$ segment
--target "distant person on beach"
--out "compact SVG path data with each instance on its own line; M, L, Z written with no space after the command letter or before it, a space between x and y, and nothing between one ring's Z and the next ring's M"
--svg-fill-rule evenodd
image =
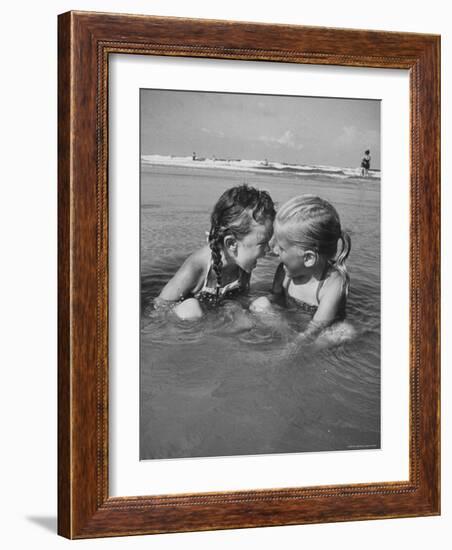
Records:
M155 309L170 307L180 319L198 319L203 316L205 310L216 306L226 298L231 298L248 289L252 270L256 267L258 259L263 257L269 249L269 242L273 233L273 222L276 213L272 199L268 193L242 184L225 191L216 204L211 215L211 227L208 236L208 244L191 254L154 300Z
M346 266L346 260L350 253L351 243L349 235L342 230L338 213L329 202L313 195L302 195L293 198L284 204L277 213L274 226L274 250L279 256L281 262L275 273L271 297L259 297L251 305L250 310L255 313L269 313L273 311L273 304L299 309L311 316L308 327L300 336L299 340L313 341L322 330L336 322L344 319L349 285L349 277ZM338 253L339 240L342 244Z
M361 174L364 178L368 176L368 172L370 168L371 157L370 154L370 150L366 150L362 159L361 164Z

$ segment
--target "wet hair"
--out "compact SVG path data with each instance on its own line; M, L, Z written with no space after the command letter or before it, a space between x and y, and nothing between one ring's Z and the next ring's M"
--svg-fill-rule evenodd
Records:
M274 221L276 214L273 201L268 193L243 184L229 189L224 192L215 205L211 217L211 228L209 234L209 244L211 251L213 269L217 279L217 298L221 287L222 273L222 264L221 253L225 237L231 235L238 240L243 239L252 229L254 223L264 223L268 220Z
M370 150L368 149L369 150L365 150L365 154L367 155L370 154Z
M349 277L345 263L351 249L351 240L348 234L342 230L339 216L336 210L329 202L314 195L301 195L291 199L280 208L277 214L275 222L275 229L279 234L283 234L288 241L295 245L312 250L326 258L330 265L334 265L343 278L346 296L348 294L349 284ZM338 254L338 241L341 241L342 245Z

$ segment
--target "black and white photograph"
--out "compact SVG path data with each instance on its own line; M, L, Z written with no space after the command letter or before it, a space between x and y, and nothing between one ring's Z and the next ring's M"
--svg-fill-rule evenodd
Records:
M448 99L452 81L452 22L449 3L437 0L407 4L384 0L370 6L356 0L311 2L242 2L110 0L19 2L3 4L2 169L2 346L2 489L3 547L8 550L25 548L107 550L126 546L132 550L250 550L283 550L302 545L321 550L380 550L400 543L412 550L448 550L452 534L452 416L449 395L452 391L452 289L447 277L452 268L452 168L447 160L452 140L452 110Z
M380 339L380 260L381 102L374 99L293 96L154 89L140 89L140 460L380 449L381 400Z

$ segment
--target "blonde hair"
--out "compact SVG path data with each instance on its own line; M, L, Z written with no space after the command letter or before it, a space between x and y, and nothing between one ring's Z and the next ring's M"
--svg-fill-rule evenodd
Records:
M316 251L320 255L326 258L329 263L335 266L343 278L345 286L345 293L348 294L349 286L349 277L345 263L351 249L351 240L348 234L342 230L339 216L336 210L329 202L314 195L301 195L291 199L281 206L277 213L275 221L275 232L283 235L291 244ZM338 255L338 240L342 243L341 249Z

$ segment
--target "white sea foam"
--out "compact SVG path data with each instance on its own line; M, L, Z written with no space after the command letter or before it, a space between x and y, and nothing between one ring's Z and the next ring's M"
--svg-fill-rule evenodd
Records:
M141 161L143 165L157 165L196 168L224 169L254 172L283 173L291 173L301 175L321 175L342 178L360 178L361 169L358 167L350 168L336 167L338 166L290 164L257 160L198 158L193 159L191 156L183 157L160 155L141 155ZM370 169L368 178L373 179L380 179L380 171Z

